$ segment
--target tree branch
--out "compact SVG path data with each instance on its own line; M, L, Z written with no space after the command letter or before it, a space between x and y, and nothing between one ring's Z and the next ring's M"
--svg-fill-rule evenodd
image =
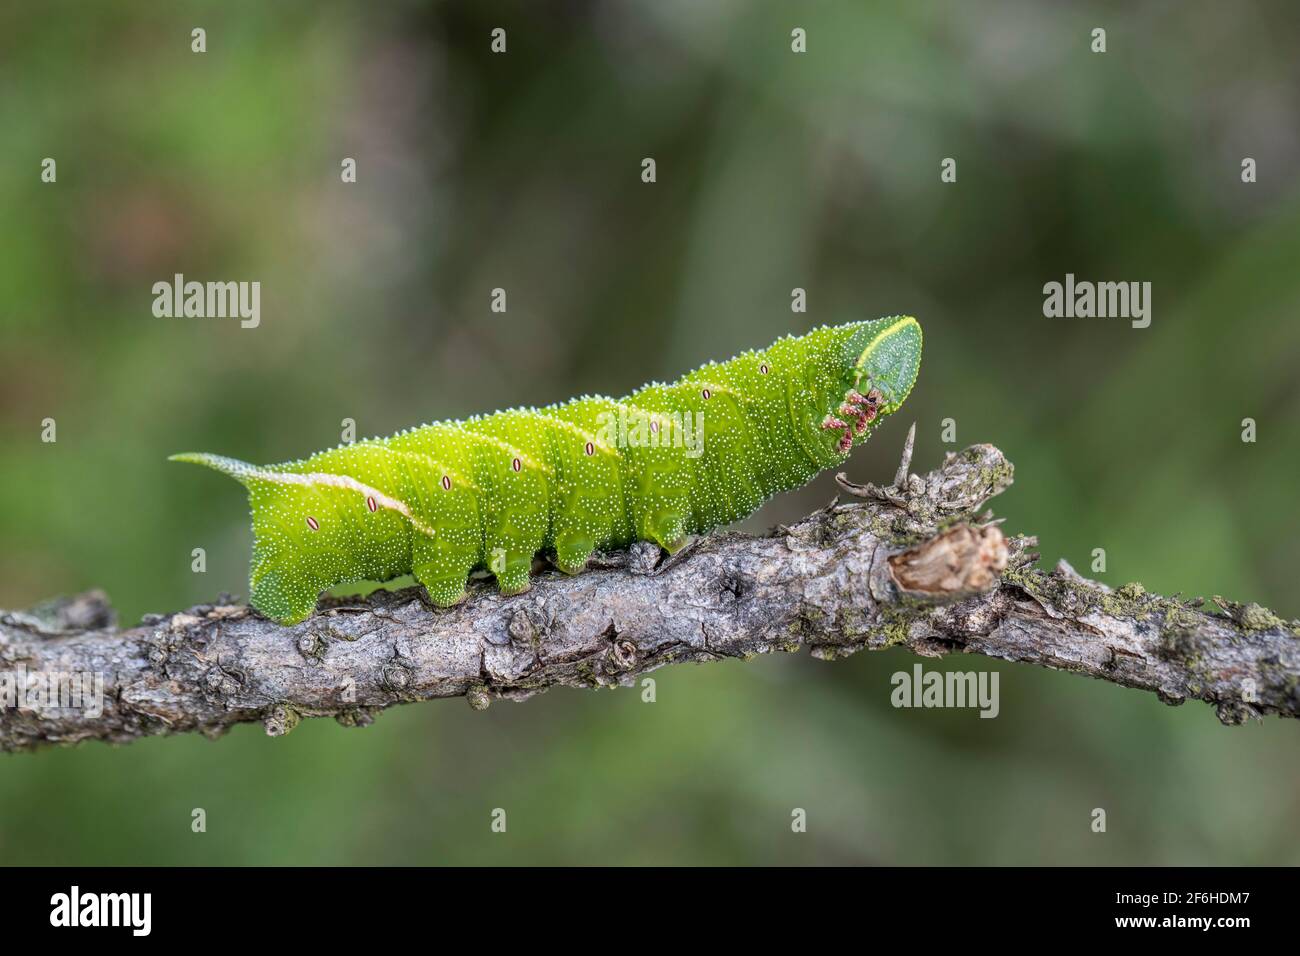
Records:
M668 559L648 544L597 558L581 576L543 574L523 596L503 597L486 583L473 585L469 600L452 610L427 606L419 588L373 594L365 600L326 601L309 620L282 628L246 607L227 602L147 617L133 629L117 630L105 597L97 591L27 612L0 612L0 749L12 752L93 738L122 743L150 735L197 731L215 737L240 722L261 721L271 735L286 733L304 716L332 716L347 725L368 724L375 712L398 703L464 695L477 710L496 698L522 699L554 686L588 687L632 684L637 676L669 663L709 661L804 648L823 659L900 645L926 657L960 651L1069 671L1156 693L1168 703L1207 700L1227 725L1267 713L1295 717L1300 710L1300 622L1285 622L1264 608L1215 599L1212 606L1149 594L1137 583L1115 590L1084 579L1063 562L1050 572L1033 570L1035 538L1005 538L989 515L976 516L985 501L1011 485L1012 465L993 446L977 444L923 477L909 474L907 459L889 488L839 483L860 500L833 505L764 538L715 532ZM90 674L88 699L41 700L38 690L73 686L64 677ZM94 706L93 681L102 679L102 710Z

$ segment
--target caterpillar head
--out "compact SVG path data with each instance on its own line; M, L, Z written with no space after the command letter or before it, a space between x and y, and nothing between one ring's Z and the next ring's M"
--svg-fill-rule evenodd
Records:
M842 395L831 394L832 405L822 423L822 430L839 434L837 450L846 455L856 441L864 440L879 421L898 410L909 393L918 375L922 349L922 329L914 317L897 316L855 324L845 343L841 361Z

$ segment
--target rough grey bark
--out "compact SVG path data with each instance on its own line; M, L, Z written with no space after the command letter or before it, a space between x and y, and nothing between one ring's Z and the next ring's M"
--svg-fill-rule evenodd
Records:
M0 709L0 750L13 751L90 739L125 742L145 736L196 731L215 737L240 722L261 721L272 736L285 733L305 716L332 716L348 726L369 723L377 711L399 703L462 695L478 710L495 698L521 699L554 686L588 687L624 684L667 663L710 661L806 648L821 659L901 645L921 655L967 652L1065 670L1156 693L1170 704L1194 698L1212 703L1225 724L1268 713L1294 717L1300 710L1300 622L1285 622L1260 606L1160 597L1133 583L1115 591L1081 577L1063 563L1050 572L1034 570L1033 537L1006 538L980 507L1012 483L1012 466L994 446L974 445L924 477L909 474L910 442L897 478L887 489L839 483L859 499L831 506L765 537L717 532L669 559L648 545L601 557L581 576L541 575L524 595L503 597L483 583L456 609L427 606L419 589L377 593L365 600L326 602L304 623L284 628L230 601L196 607L119 630L103 594L93 593L26 612L0 612L0 669L39 686L49 675L89 673L103 678L103 709L23 706Z

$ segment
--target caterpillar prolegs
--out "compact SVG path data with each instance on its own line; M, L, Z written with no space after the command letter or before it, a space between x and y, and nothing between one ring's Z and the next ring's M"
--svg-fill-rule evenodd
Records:
M492 571L503 594L526 590L533 558L540 551L553 551L555 564L568 574L582 571L593 551L647 540L675 552L690 536L741 519L771 496L803 485L821 471L842 463L856 441L864 441L882 418L899 409L917 377L922 349L921 326L910 316L819 328L721 363L708 363L671 384L652 383L621 399L587 396L541 408L514 409L409 429L389 437L343 445L295 462L263 466L199 452L171 456L226 472L248 489L255 541L250 576L251 604L265 615L288 625L309 617L322 591L343 582L388 580L412 573L436 604L447 606L462 600L469 575L478 568Z

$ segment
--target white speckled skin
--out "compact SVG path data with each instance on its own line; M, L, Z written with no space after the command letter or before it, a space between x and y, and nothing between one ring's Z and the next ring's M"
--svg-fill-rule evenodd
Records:
M207 453L172 456L226 472L248 487L255 539L250 583L252 604L268 616L289 625L309 616L322 590L351 580L385 581L412 572L441 606L461 600L471 570L489 568L506 594L526 590L533 556L553 549L557 565L571 574L582 570L593 550L647 540L676 551L690 536L745 517L772 495L803 485L822 470L842 463L855 441L866 441L875 423L898 408L915 382L921 355L921 326L909 316L816 329L721 363L707 363L672 384L652 383L619 400L588 396L541 408L513 409L460 421L440 422L322 452L300 461L260 467Z

